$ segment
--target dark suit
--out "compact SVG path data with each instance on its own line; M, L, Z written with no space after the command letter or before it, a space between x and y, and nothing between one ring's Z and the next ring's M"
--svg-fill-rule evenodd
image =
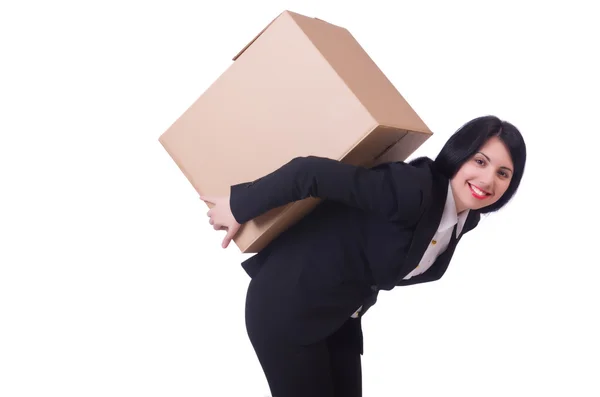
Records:
M471 211L460 236L456 238L454 233L447 249L425 273L406 280L402 279L416 267L436 231L443 212L449 180L436 171L432 159L420 158L410 163L398 162L386 163L370 169L354 166L330 159L309 156L295 158L277 170L255 181L232 186L230 202L233 216L242 224L274 208L309 197L317 197L324 200L318 207L257 254L241 264L252 279L247 293L246 318L248 332L275 397L310 394L314 396L333 396L336 383L327 379L336 376L326 372L327 346L344 344L346 350L358 356L363 352L360 319L349 318L362 304L361 317L375 303L380 290L437 280L445 273L456 246L461 237L476 226L480 216L478 212ZM313 388L304 388L303 376L313 381Z

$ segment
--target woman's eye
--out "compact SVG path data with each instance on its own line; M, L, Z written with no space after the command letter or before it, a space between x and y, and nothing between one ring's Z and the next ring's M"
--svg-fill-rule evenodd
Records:
M483 160L479 159L475 159L475 162L480 165L483 165L484 164Z

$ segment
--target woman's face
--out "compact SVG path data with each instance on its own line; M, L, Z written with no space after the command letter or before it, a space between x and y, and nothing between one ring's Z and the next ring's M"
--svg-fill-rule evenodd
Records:
M509 152L503 142L497 137L491 137L478 152L465 162L451 181L451 185L458 212L470 209L477 210L497 202L508 189L513 173L513 163Z

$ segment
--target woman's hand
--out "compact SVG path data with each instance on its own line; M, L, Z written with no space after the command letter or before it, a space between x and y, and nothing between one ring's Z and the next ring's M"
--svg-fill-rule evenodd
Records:
M238 231L241 226L236 220L233 215L230 206L230 196L220 197L214 197L200 196L200 199L209 205L212 204L212 208L208 211L207 215L210 219L209 222L215 230L227 230L227 233L222 243L222 248L227 248L229 244Z

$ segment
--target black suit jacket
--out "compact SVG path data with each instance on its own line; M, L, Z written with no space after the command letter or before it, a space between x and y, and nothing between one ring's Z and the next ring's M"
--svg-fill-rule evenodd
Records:
M375 303L380 290L390 290L395 287L429 282L440 279L444 275L459 240L477 225L481 214L471 210L458 239L454 231L448 248L425 273L406 280L402 279L417 266L437 229L444 209L449 181L435 169L433 161L425 157L409 162L389 162L370 168L355 166L327 158L308 156L295 158L275 171L252 182L238 184L231 187L230 203L232 212L237 221L242 224L272 209L310 197L324 199L317 208L274 240L260 252L241 263L249 276L264 289L278 287L280 292L276 299L269 300L262 310L280 314L269 320L281 327L300 343L311 343L327 335L346 321L362 305L361 317Z

